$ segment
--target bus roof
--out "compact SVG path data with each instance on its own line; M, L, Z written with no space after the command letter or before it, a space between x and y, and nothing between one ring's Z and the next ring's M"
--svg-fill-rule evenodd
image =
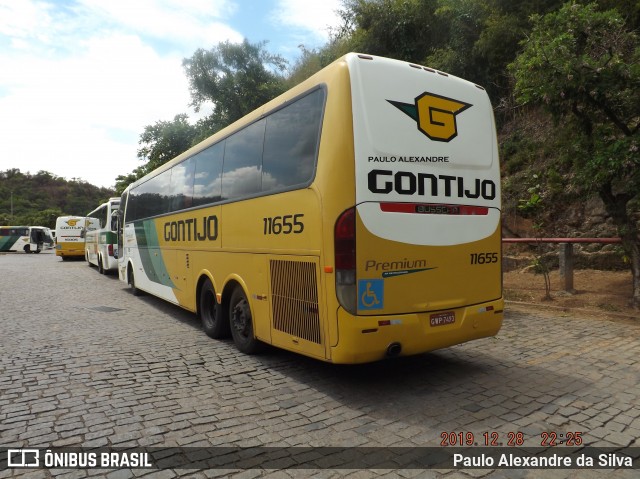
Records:
M403 61L359 53L351 52L337 59L296 86L249 113L243 117L215 133L171 160L129 185L126 190L131 189L147 181L151 178L171 168L175 165L225 138L234 132L258 120L272 111L282 107L289 101L295 99L300 95L306 92L314 86L322 84L328 72L341 66L345 66L353 72L358 59L369 60L374 60L378 63L394 63L398 65L402 64L408 68L419 69L426 73L433 73L435 80L441 82L446 79L449 85L455 84L462 85L467 88L471 87L479 91L488 99L484 88L461 78L437 70ZM482 138L481 134L476 136Z

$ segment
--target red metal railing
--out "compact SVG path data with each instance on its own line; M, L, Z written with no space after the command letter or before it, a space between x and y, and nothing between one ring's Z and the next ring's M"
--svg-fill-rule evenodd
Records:
M621 238L504 238L501 240L505 243L576 243L591 243L612 244L621 243Z

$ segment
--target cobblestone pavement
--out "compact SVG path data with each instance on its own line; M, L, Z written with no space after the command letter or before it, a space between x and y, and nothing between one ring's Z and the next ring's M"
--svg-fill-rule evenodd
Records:
M496 432L502 443L520 433L525 446L539 446L545 433L580 432L585 446L640 446L640 398L639 379L640 323L606 321L508 310L503 328L496 338L485 339L420 356L360 366L335 366L274 349L256 357L238 353L231 341L212 341L201 330L196 316L150 296L136 297L114 276L102 276L82 261L63 262L50 252L37 255L0 254L0 447L243 446L440 447L443 432L473 433L477 441ZM469 469L431 470L409 469L228 470L126 469L0 469L0 478L19 476L27 478L136 477L325 477L365 478L370 477L550 477L637 477L638 470L539 470Z

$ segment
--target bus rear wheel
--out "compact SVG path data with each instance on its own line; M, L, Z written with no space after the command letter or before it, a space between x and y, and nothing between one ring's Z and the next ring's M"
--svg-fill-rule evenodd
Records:
M216 339L228 338L230 334L229 322L222 317L219 303L217 301L215 291L210 279L206 279L201 290L199 300L199 312L200 318L204 332L210 337Z
M260 352L263 348L263 344L255 338L251 312L249 303L242 287L237 286L232 293L229 305L229 321L232 336L237 349L246 354L255 354Z
M133 267L129 266L127 278L128 278L128 282L131 288L133 296L139 296L142 294L141 290L140 290L136 287L134 274L133 271Z
M105 270L103 264L101 256L98 256L98 272L101 274L105 274Z

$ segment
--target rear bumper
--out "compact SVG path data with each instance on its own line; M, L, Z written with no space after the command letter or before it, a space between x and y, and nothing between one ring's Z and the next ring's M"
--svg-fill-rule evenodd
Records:
M491 302L445 311L455 315L455 320L451 322L452 315L444 312L430 312L388 316L352 316L341 308L338 311L338 344L331 348L331 363L361 363L381 360L389 356L388 352L390 345L396 351L400 349L399 356L414 355L497 334L502 326L504 302L502 298Z
M62 256L66 257L77 256L84 256L85 253L84 248L84 243L78 247L70 247L66 245L57 244L55 248L56 256Z

